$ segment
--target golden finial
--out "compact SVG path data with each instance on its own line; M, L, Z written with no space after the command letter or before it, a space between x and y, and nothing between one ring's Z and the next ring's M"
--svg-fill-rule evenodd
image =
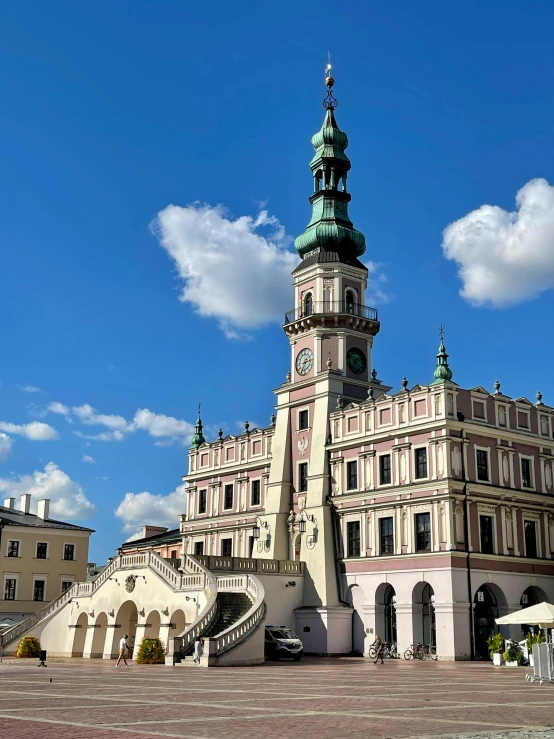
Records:
M331 74L332 66L330 60L330 52L328 52L328 62L325 69L325 82L326 86L330 89L334 86L335 81Z

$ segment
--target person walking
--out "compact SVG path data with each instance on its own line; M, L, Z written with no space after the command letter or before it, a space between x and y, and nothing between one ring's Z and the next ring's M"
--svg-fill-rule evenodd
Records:
M126 634L120 639L119 646L119 656L115 667L118 668L121 661L123 659L126 668L129 666L127 662L125 657L125 653L129 650L127 643L128 634Z
M382 665L384 664L383 655L383 644L378 634L376 636L374 644L376 655L376 659L374 660L374 664L377 664L380 659Z
M194 662L199 663L202 655L202 651L203 641L198 634L195 640L194 645Z

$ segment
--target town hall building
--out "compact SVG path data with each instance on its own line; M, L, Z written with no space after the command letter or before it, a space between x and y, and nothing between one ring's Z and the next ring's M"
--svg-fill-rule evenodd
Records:
M276 409L267 428L244 428L244 433L206 440L199 416L189 452L186 476L187 508L171 531L146 527L145 538L124 544L110 564L92 583L79 584L45 618L65 618L68 628L89 627L95 634L73 632L63 644L49 631L59 653L113 657L118 630L134 628L137 636L155 631L167 642L169 664L185 657L196 634L207 639L207 664L252 664L263 660L263 623L286 624L300 636L307 654L367 653L376 636L397 643L400 652L416 642L433 646L441 660L487 658L486 638L496 630L495 618L544 600L554 602L554 409L543 402L540 391L533 400L507 397L499 384L462 389L455 381L441 330L437 355L423 384L410 385L405 377L397 389L376 376L371 351L381 329L377 310L365 304L368 270L360 259L366 251L364 235L355 229L349 215L347 136L336 124L333 80L328 70L323 127L313 136L311 221L294 243L300 260L293 273L294 305L284 316L283 328L290 345L291 364L284 383L275 389ZM220 617L240 601L244 608L224 624ZM127 576L115 586L120 570ZM506 635L520 636L512 626ZM0 647L10 643L0 635Z

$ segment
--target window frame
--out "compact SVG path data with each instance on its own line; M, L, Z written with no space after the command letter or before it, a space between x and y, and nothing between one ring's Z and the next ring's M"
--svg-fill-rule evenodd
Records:
M225 537L220 539L220 547L221 555L219 556L226 557L232 557L233 555L233 537ZM225 554L224 549L224 543L227 544L225 543L230 542L230 552Z
M2 598L3 601L11 602L19 600L18 599L19 573L4 573L3 581ZM12 580L15 582L14 591L14 598L6 598L6 585L8 580Z
M299 431L310 430L310 420L309 407L298 409L297 416L297 430ZM305 417L306 421L305 425L302 425L303 421L302 420L306 413Z
M309 469L308 462L298 462L298 492L303 493L308 491L308 483ZM303 475L303 471L305 471L305 475Z
M207 506L208 488L203 488L198 490L198 498L197 511L197 515L205 515L207 512ZM203 501L203 506L201 505ZM203 508L203 510L200 509Z
M531 424L530 411L526 408L521 408L516 405L515 409L516 411L516 429L526 431L531 433ZM527 425L521 425L519 417L520 413L526 415Z
M389 485L393 484L392 469L392 452L384 452L378 455L378 485L381 486ZM388 467L389 478L390 478L388 482L383 482L382 461L384 457L389 457L389 469Z
M429 479L429 456L427 444L423 446L415 447L413 450L414 474L414 480L425 480ZM419 475L418 470L419 464L417 459L418 453L422 452L422 450L425 454L425 475Z
M540 530L539 521L540 520L528 517L526 518L523 514L523 536L525 552L525 557L529 557L535 559L540 558ZM534 537L535 553L532 557L528 552L527 537L526 533L527 529L527 524L533 524L534 533Z
M358 470L358 459L348 459L346 465L346 487L347 491L356 491L359 489ZM355 484L353 487L351 484L351 470L354 469L355 473L354 478Z
M193 542L193 555L196 556L204 556L204 552L205 542L204 540L198 540ZM201 548L203 552L197 552L197 548Z
M225 483L223 491L223 511L230 511L234 510L234 483ZM230 505L227 504L230 500ZM228 497L230 492L230 499Z
M17 539L8 539L6 546L6 558L17 558L17 559L21 558L21 540ZM10 549L10 544L17 544L17 555L12 555L9 553Z
M484 482L489 483L491 482L491 464L490 449L484 447L476 446L474 448L475 460L475 464L476 480L479 484ZM479 477L478 452L485 453L486 459L486 464L487 478L485 479Z
M488 417L487 398L472 397L472 404L471 408L472 412L472 421L479 423L488 424ZM482 404L484 413L483 417L476 415L475 410L475 403L479 403Z
M33 582L32 595L33 595L32 602L47 602L47 575L33 575ZM42 592L43 598L41 599L35 599L36 587L36 583L41 582L43 583L43 594Z
M421 511L414 514L415 551L418 553L425 552L431 552L433 543L432 540L432 532L431 511ZM428 523L428 530L421 532L418 529L418 519L425 517ZM422 533L424 537L428 535L428 547L420 547L420 536Z
M36 541L35 544L35 559L45 560L49 560L50 549L49 542L40 541ZM38 551L39 545L45 545L46 547L46 554L43 558L38 556Z
M257 478L252 480L251 479L250 500L250 507L256 507L261 506L261 478ZM257 484L257 491L258 501L254 503L254 485Z
M526 490L530 490L532 491L536 490L535 481L535 476L534 457L529 455L525 455L519 454L520 464L520 476L521 488ZM524 485L524 479L523 470L524 462L527 462L529 466L529 485Z
M478 512L479 522L479 549L481 554L491 554L493 555L497 553L496 538L496 517L494 513L488 513ZM490 550L488 550L483 548L482 526L482 519L489 519L491 523L490 534L491 534L490 541Z
M395 551L395 535L394 516L383 516L378 519L379 550L379 556L387 556L394 555ZM385 521L387 522L391 521L391 534L383 534L383 525ZM391 551L385 551L386 547L383 546L385 539L387 544L391 543Z
M62 559L64 561L76 561L77 559L76 555L77 549L76 544L72 542L64 542L63 544ZM69 546L73 547L73 557L70 559L66 558L65 553L66 555L66 551L65 551L67 546Z
M361 557L361 523L359 519L346 521L346 533L347 555L348 558ZM357 536L353 536L352 532L357 526Z

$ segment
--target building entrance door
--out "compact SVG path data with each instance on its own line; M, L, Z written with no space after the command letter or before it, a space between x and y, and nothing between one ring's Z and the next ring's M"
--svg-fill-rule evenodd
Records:
M497 599L492 591L487 585L483 585L477 592L475 596L474 607L474 623L475 655L476 659L480 659L489 660L489 655L487 641L490 636L498 631L495 619L499 617Z

